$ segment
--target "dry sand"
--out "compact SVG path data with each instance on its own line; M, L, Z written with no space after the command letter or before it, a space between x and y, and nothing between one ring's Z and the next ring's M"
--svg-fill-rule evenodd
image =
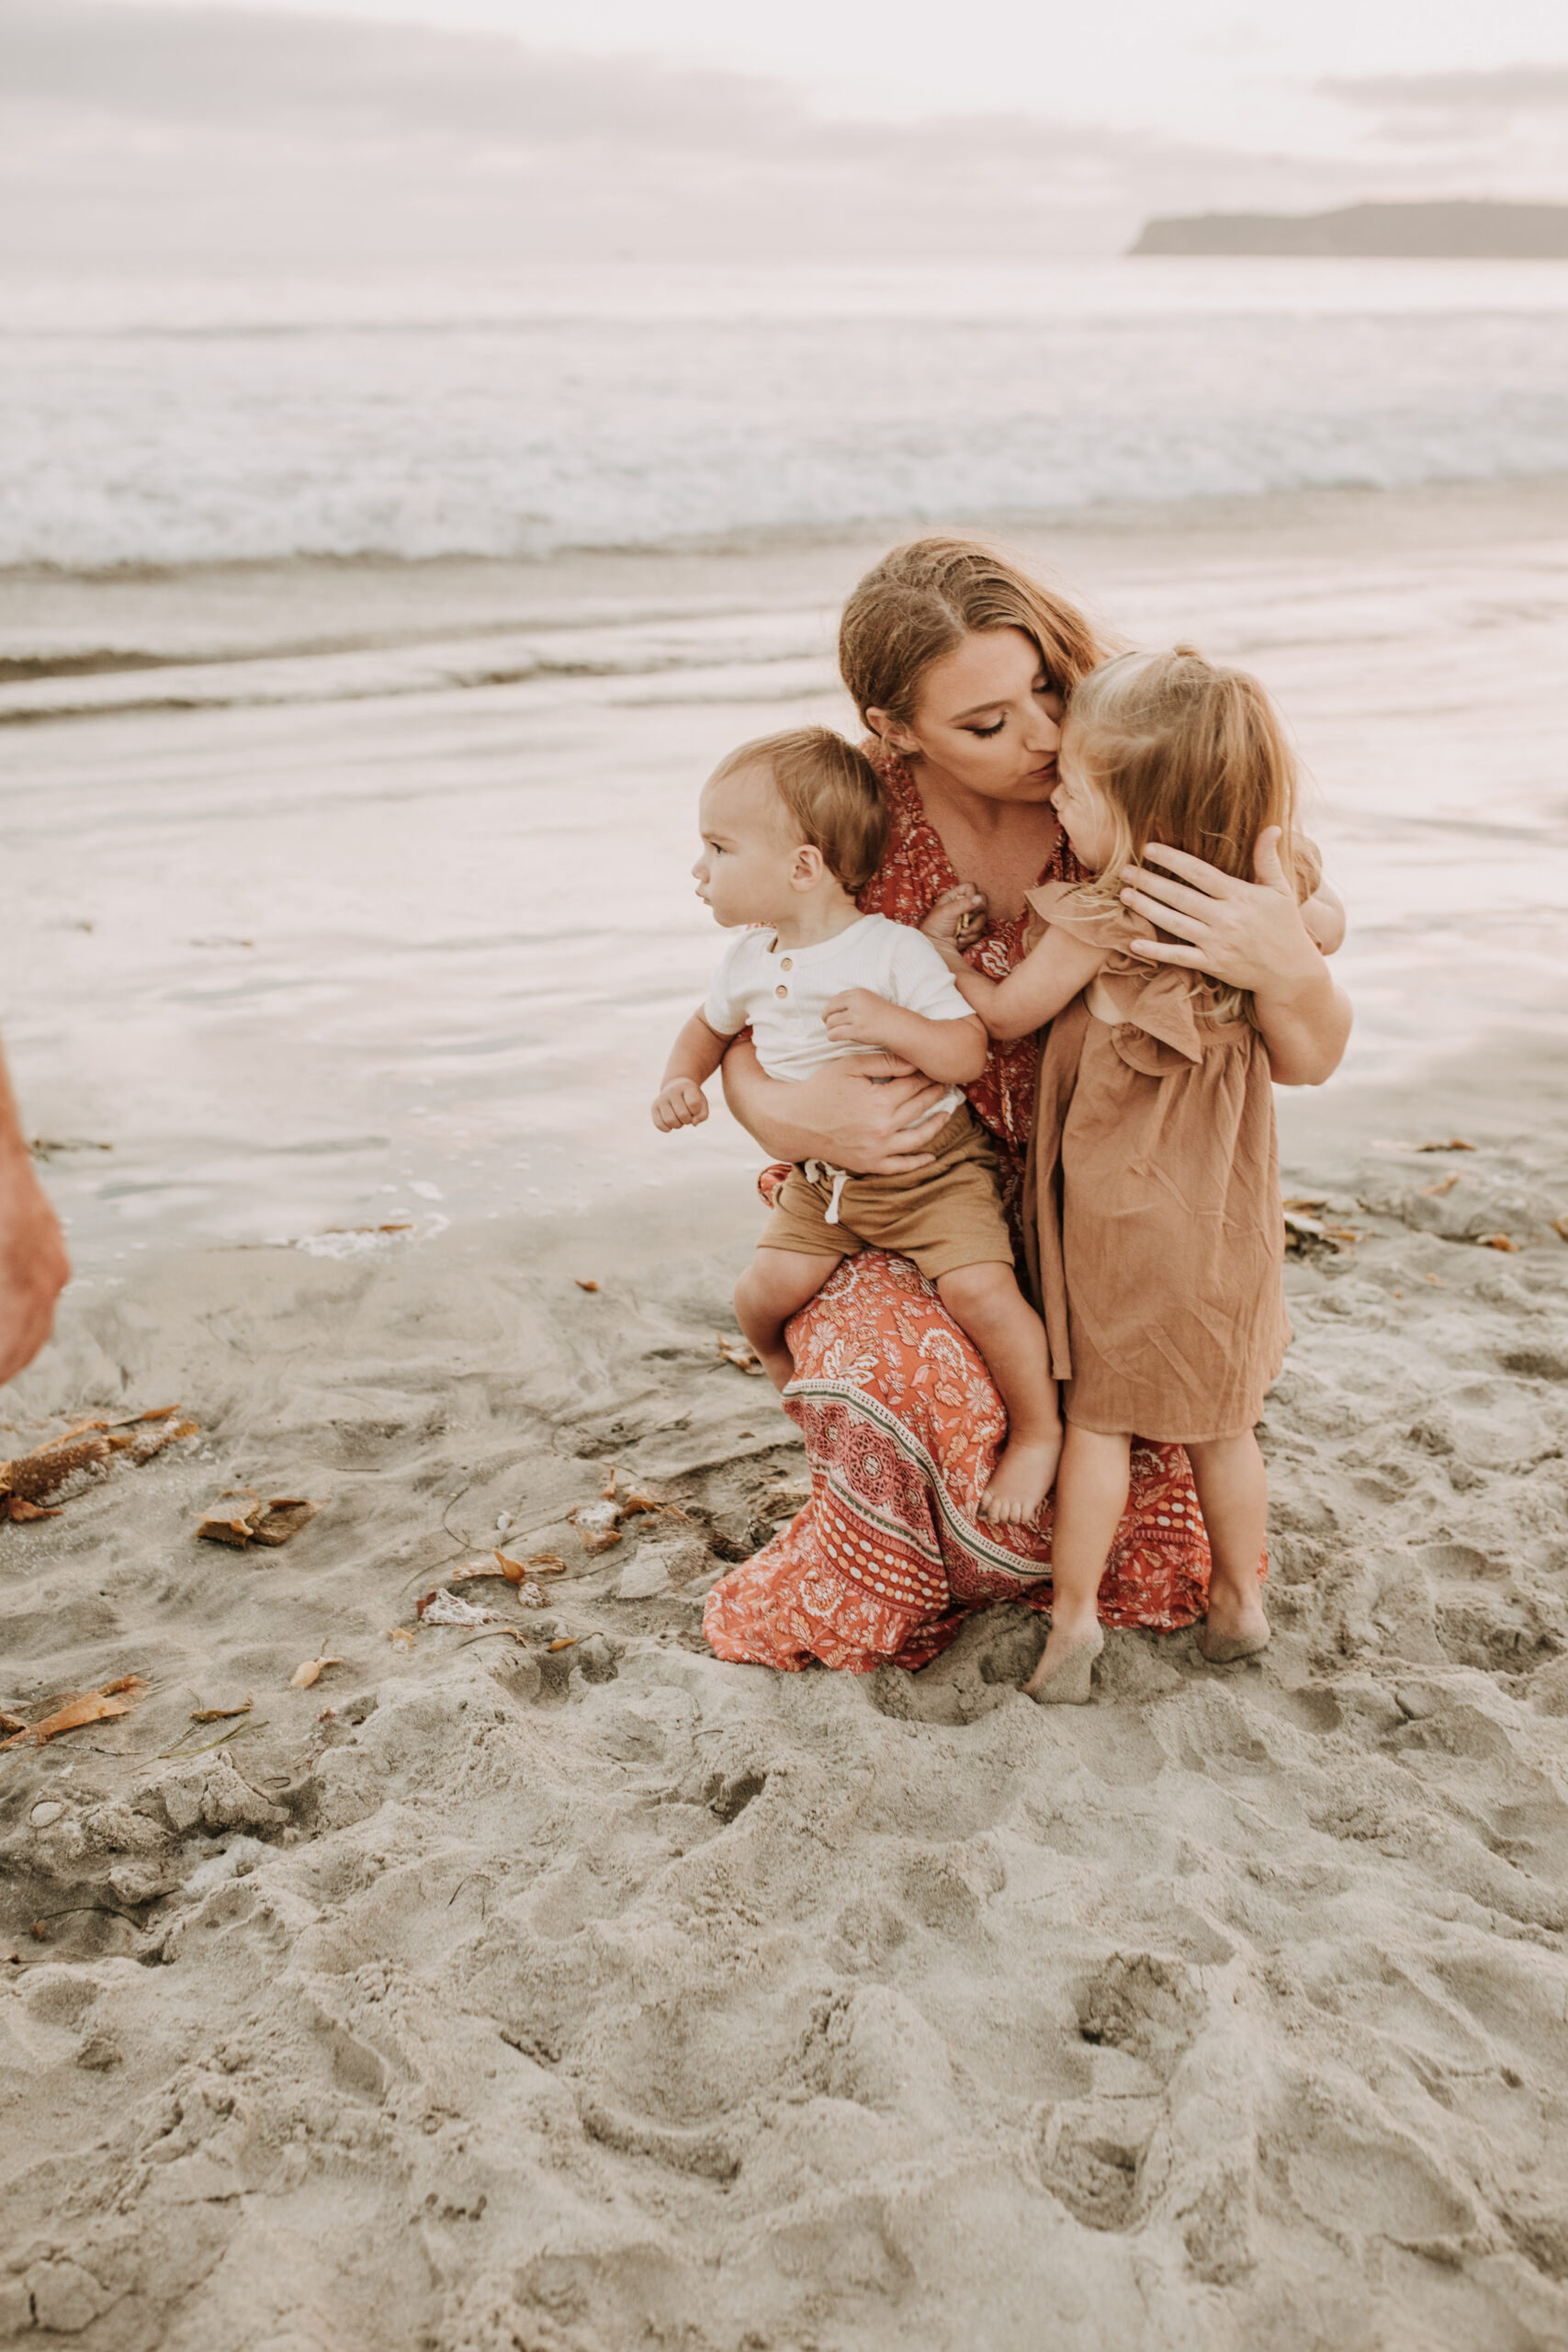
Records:
M1540 1018L1510 1025L1498 1007L1483 1044L1393 1075L1397 1023L1361 1080L1290 1109L1288 1182L1348 1238L1290 1267L1296 1344L1269 1407L1276 1642L1261 1661L1212 1670L1188 1636L1111 1636L1089 1709L1037 1711L1015 1690L1042 1638L1037 1620L998 1609L919 1677L779 1676L715 1662L697 1632L706 1587L798 1500L803 1459L770 1390L721 1363L713 1342L756 1212L727 1170L611 1204L288 1248L180 1246L176 1220L117 1276L88 1250L56 1344L0 1405L7 1453L86 1413L183 1404L202 1437L81 1493L56 1521L0 1528L0 1705L36 1718L52 1697L137 1671L152 1687L126 1717L0 1756L0 2343L68 2334L94 2352L1052 2352L1517 2351L1568 2346L1568 1285L1565 1057ZM460 1585L502 1627L413 1627L415 1600L496 1542L570 1561L532 1610L497 1583ZM325 1501L287 1549L237 1552L195 1540L198 1515L235 1485ZM682 1504L591 1556L564 1515L598 1498L611 1466ZM237 1736L190 1717L253 1697ZM342 1661L297 1690L295 1668L329 1652Z

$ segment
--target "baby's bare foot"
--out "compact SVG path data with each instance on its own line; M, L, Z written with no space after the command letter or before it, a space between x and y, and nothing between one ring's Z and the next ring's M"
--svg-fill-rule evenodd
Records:
M1041 1440L1014 1440L1005 1447L979 1504L980 1516L996 1524L1032 1524L1055 1479L1062 1447L1062 1433L1059 1427L1050 1437Z

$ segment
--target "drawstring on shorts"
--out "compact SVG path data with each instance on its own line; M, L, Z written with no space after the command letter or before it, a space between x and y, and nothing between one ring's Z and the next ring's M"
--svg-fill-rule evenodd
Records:
M840 1223L840 1203L844 1186L850 1179L851 1171L837 1168L828 1162L813 1159L803 1163L803 1170L808 1182L817 1182L827 1177L832 1178L831 1195L825 1220L829 1225Z

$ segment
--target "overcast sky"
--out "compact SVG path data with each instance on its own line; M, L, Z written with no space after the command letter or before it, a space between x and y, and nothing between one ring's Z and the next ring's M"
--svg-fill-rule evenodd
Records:
M1019 261L1122 247L1148 212L1264 206L1298 209L1372 195L1496 194L1568 198L1568 10L1560 0L1428 0L1410 6L1389 0L1100 0L1096 7L1002 0L794 0L770 7L725 0L0 0L0 260L13 269L471 267L571 257Z

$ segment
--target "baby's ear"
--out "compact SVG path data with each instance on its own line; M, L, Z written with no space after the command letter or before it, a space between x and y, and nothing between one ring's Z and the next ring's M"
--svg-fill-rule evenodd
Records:
M796 850L790 877L793 886L801 889L814 888L820 881L826 871L826 862L820 850L810 844L802 844Z

